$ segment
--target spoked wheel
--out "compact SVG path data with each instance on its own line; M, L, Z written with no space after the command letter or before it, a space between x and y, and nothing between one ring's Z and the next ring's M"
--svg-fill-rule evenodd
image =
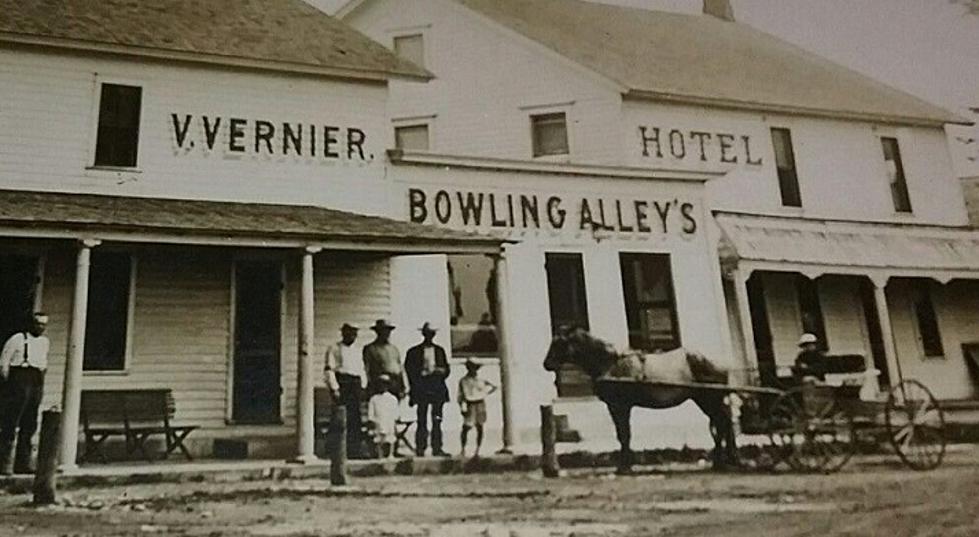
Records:
M890 442L903 462L912 469L922 471L937 468L942 462L946 449L945 423L944 414L938 402L928 388L916 380L904 380L891 389L885 409L886 425Z
M854 453L856 435L852 417L837 403L830 390L816 391L804 386L789 391L780 397L773 406L771 418L773 427L771 433L772 442L783 445L788 464L797 471L812 472L836 472L847 463Z

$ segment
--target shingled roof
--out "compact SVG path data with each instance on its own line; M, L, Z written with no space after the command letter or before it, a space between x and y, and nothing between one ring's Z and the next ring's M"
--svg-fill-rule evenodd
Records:
M52 229L59 237L65 233L87 234L99 237L103 234L127 235L150 234L161 237L160 242L180 242L187 238L206 238L221 244L235 244L243 240L261 241L271 246L285 242L318 244L325 243L341 249L346 245L353 249L370 249L387 251L414 250L441 252L467 249L494 252L507 240L485 235L314 206L133 197L70 193L0 190L0 227L31 230L40 237Z
M864 76L744 24L728 22L713 17L628 8L578 0L455 0L455 1L605 77L622 86L627 95L694 104L899 123L936 125L969 122L950 112Z
M426 79L431 77L427 71L397 57L383 46L300 0L0 0L0 41L62 46L71 48L190 60L373 79L384 79L392 76Z

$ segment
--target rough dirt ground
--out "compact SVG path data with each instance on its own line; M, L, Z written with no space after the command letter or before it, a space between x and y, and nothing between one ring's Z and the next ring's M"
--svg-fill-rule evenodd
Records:
M333 488L319 480L222 484L146 485L64 492L59 506L40 509L29 508L27 495L0 495L0 535L62 536L155 535L241 536L545 536L747 536L979 536L979 448L969 447L952 452L942 469L919 474L897 466L893 457L856 460L837 475L751 474L745 473L719 474L691 468L646 468L637 476L614 477L608 469L574 471L557 480L542 480L537 473L424 477L382 477L357 479L351 487Z

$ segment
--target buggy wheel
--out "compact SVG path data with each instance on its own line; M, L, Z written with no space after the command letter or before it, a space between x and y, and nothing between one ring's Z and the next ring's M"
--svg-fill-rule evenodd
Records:
M917 380L904 380L890 390L885 410L885 418L889 441L903 462L912 469L922 471L937 468L942 462L946 449L946 442L944 414L938 402L928 388Z
M835 397L825 395L833 392L822 391L823 396L813 396L810 387L804 386L792 390L780 397L773 406L771 436L773 444L782 444L789 465L797 471L812 472L835 472L844 466L854 454L856 436L853 420L849 413L836 402Z

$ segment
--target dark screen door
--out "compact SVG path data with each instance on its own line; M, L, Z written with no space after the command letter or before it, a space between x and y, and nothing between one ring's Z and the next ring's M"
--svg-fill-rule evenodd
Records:
M37 286L37 260L31 257L11 255L2 255L0 259L0 347L14 333L25 331L30 328Z
M557 333L559 328L573 326L589 330L588 308L582 255L575 253L545 253L545 262L552 333ZM556 385L559 397L575 397L590 396L593 392L590 379L584 371L571 364L566 364L557 372Z
M235 338L234 361L233 416L235 423L267 424L280 422L281 371L280 354L281 263L273 261L238 261L235 270Z

